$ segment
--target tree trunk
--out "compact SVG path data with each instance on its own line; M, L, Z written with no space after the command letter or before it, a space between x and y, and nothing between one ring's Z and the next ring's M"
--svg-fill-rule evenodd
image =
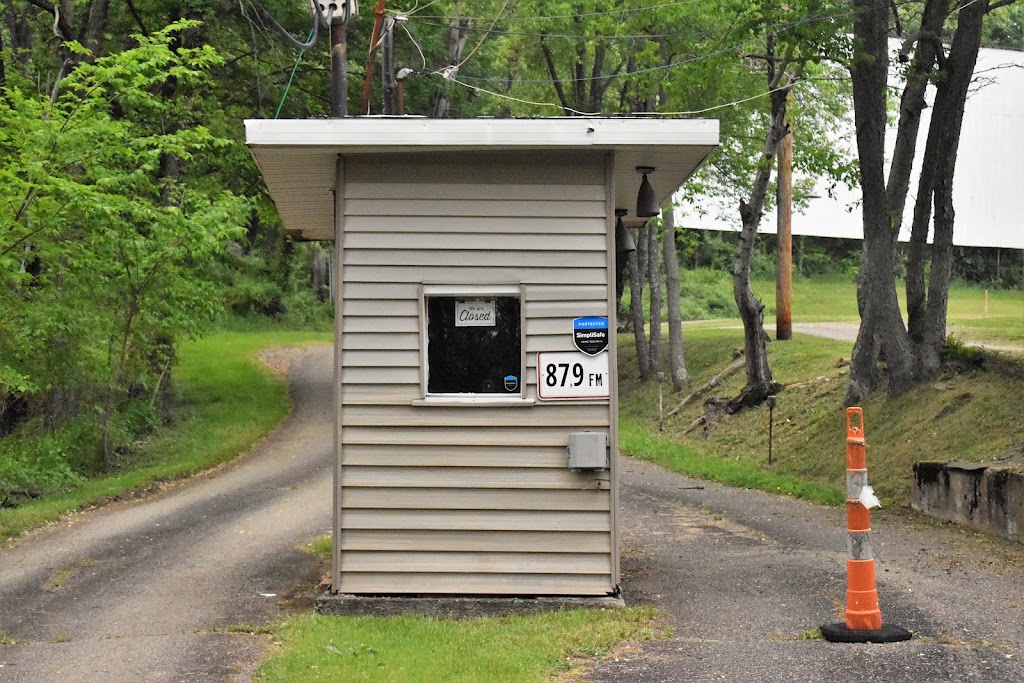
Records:
M648 222L648 274L650 286L650 309L649 313L650 325L649 341L650 355L650 365L652 373L660 372L662 357L661 312L662 302L661 277L661 262L658 257L659 247L658 231L654 225Z
M457 0L453 4L453 22L449 29L447 48L448 56L447 65L454 68L462 61L462 57L468 37L468 31L470 24L469 19L459 17L461 3ZM450 114L451 104L443 89L436 93L432 116L436 118L447 118Z
M852 355L850 379L846 399L847 404L857 403L879 385L878 363L883 357L887 364L890 395L896 395L908 389L913 383L912 359L909 338L901 318L895 286L896 229L889 223L884 176L884 141L886 122L886 95L888 64L888 2L884 0L854 0L855 16L855 50L851 70L858 152L861 174L864 246L858 283L858 302L861 309L861 324Z
M949 283L952 269L953 231L955 214L953 204L953 182L966 100L981 44L983 18L987 12L988 2L967 3L959 13L957 26L943 70L944 76L939 82L929 132L928 148L934 147L937 172L933 185L934 215L934 229L926 313L922 322L919 344L916 349L917 370L922 377L932 377L938 372L942 351L946 342L946 331Z
M731 400L727 407L727 412L734 413L744 408L757 405L779 389L779 385L775 383L767 359L768 337L763 328L764 306L753 293L750 282L750 268L756 236L762 215L773 163L780 140L787 134L786 103L788 88L778 88L778 83L769 77L771 117L760 164L753 183L749 200L741 203L739 209L742 227L733 267L733 282L734 296L744 328L744 341L746 376L746 384L738 396Z
M647 251L648 241L645 224L640 230L638 238L636 251L630 253L628 262L630 274L630 281L631 301L630 308L636 347L639 374L642 381L650 380L652 374L649 355L649 348L646 340L644 320L642 305L642 297L647 265Z
M665 274L667 319L669 336L668 361L674 391L681 391L688 378L684 357L684 350L681 321L681 301L678 258L676 248L676 231L673 208L670 206L662 211L664 222L663 251Z

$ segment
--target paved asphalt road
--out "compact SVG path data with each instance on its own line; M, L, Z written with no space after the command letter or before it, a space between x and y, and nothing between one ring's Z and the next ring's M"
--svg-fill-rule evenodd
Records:
M1024 681L1024 546L999 542L949 527L908 521L898 514L875 520L875 540L883 617L918 634L911 643L881 646L834 645L798 637L824 623L837 622L844 594L845 528L842 512L763 494L688 480L641 461L620 461L623 582L627 602L657 604L673 627L674 637L644 644L594 664L582 680L605 681ZM190 681L248 679L268 642L265 636L222 631L227 627L268 622L307 598L320 573L316 560L297 549L329 528L331 473L331 350L310 351L292 372L293 414L272 436L237 463L139 503L118 505L76 516L0 553L0 641L15 639L19 644L0 645L0 681Z

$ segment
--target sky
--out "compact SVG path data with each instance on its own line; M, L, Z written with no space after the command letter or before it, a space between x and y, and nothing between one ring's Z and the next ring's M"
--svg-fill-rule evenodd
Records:
M1021 216L1024 196L1024 52L982 49L975 72L975 84L967 101L954 183L954 206L955 212L954 245L1024 249L1024 220ZM860 239L863 235L859 208L860 190L838 187L833 198L828 197L823 182L803 212L793 209L792 234ZM677 224L689 228L739 231L738 209L733 205L721 206L706 198L700 202L707 211L703 217L685 204L677 209ZM931 110L926 108L920 132L918 151L904 225L899 240L908 241L918 176ZM848 144L854 154L853 115L851 110L849 130L837 131L837 144ZM774 212L768 211L762 220L760 233L773 233L777 230ZM887 134L887 143L891 148L895 135L894 127ZM929 104L935 94L930 92Z

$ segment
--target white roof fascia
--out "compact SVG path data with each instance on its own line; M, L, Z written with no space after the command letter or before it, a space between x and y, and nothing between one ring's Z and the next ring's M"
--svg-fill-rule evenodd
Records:
M341 147L345 153L371 152L428 151L471 149L538 149L581 148L614 149L624 147L669 147L699 145L718 146L718 121L707 119L605 119L578 117L530 119L450 119L354 117L339 119L272 120L245 120L246 138L249 146L300 146Z

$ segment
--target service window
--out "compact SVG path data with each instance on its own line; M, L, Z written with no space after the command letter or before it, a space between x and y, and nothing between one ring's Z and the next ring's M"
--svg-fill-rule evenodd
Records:
M518 398L522 396L522 329L521 298L518 288L472 289L463 294L443 288L424 290L426 345L426 392L428 396L458 395L505 396Z

